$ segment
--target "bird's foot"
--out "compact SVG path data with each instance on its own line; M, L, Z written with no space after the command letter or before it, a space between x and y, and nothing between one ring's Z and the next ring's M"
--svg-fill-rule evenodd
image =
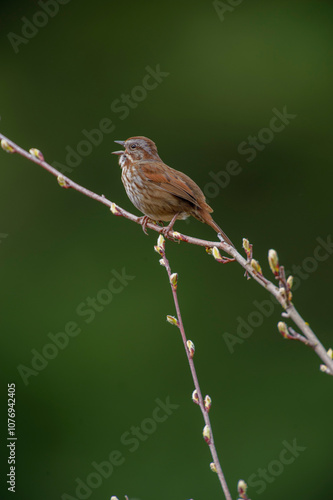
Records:
M148 235L147 228L147 224L150 222L154 222L147 216L143 216L137 219L142 226L143 232L147 235Z
M171 237L170 232L172 229L172 227L169 223L169 225L163 228L161 232L162 235L166 238L170 239L171 238L172 240L172 235Z
M170 233L172 231L175 221L176 221L179 214L178 213L174 215L174 216L168 225L162 229L161 234L166 238L174 240L174 239Z

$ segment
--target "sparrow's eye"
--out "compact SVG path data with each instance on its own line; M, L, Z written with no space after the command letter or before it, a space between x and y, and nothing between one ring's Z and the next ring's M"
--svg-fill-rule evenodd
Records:
M130 147L132 150L136 148L138 146L134 143L130 145Z

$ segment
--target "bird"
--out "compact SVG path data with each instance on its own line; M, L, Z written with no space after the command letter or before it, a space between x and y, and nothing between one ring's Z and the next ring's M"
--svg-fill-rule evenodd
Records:
M149 138L142 136L133 136L124 141L116 140L114 142L123 146L124 150L111 152L119 157L119 164L122 170L121 178L127 194L133 205L145 215L139 219L143 229L147 235L146 226L149 220L169 222L162 232L165 236L169 236L176 220L183 219L192 216L198 220L211 226L217 233L222 235L224 242L234 247L232 242L211 216L213 209L207 204L204 194L197 184L187 175L170 167L164 163L160 157L155 143Z

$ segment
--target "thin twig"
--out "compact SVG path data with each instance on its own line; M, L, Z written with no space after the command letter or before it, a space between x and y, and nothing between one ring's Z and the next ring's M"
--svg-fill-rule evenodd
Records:
M187 243L212 249L216 248L225 252L236 260L245 270L247 276L250 276L274 296L284 309L284 314L291 318L308 340L314 351L324 363L325 369L321 370L330 375L333 375L333 359L327 354L326 350L310 327L300 315L292 303L288 300L285 297L275 285L264 277L260 268L256 267L257 262L248 256L247 260L234 248L223 241L209 241L196 238L173 231L168 237L169 239L182 241ZM139 224L141 223L141 218L134 215L118 206L103 196L95 193L74 182L50 165L45 161L42 154L37 150L29 150L35 153L29 153L0 133L0 139L2 139L2 148L9 152L15 152L40 166L45 169L57 178L60 185L65 188L71 188L109 207L114 215L120 216ZM146 227L159 233L162 233L163 227L157 225L152 222L148 222ZM217 259L216 260L223 263L223 258ZM251 256L252 258L252 245L251 247Z
M291 327L288 328L288 329L291 335L291 339L300 341L306 345L308 345L311 347L315 347L309 341L309 340L302 335L298 333Z
M190 349L188 345L188 340L186 336L181 314L177 292L177 285L178 277L176 274L172 274L169 262L166 256L164 238L160 236L158 244L155 248L157 252L162 256L161 264L163 264L167 271L171 288L177 316L177 321L172 323L179 328L185 349L191 372L196 392L196 401L200 408L205 422L206 428L208 428L209 437L206 441L209 447L213 459L214 469L217 474L226 499L227 500L232 500L218 456L214 441L212 428L208 412L210 407L206 407L201 391L193 359L194 351L194 344L190 341L191 345Z

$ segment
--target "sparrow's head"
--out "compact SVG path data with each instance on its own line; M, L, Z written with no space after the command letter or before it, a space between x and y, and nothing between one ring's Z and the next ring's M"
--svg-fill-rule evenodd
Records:
M115 142L125 147L125 151L116 151L111 154L122 155L125 157L120 159L120 164L126 159L131 161L154 160L160 160L155 143L151 140L143 136L138 136L129 138L125 141L120 141L116 140Z

